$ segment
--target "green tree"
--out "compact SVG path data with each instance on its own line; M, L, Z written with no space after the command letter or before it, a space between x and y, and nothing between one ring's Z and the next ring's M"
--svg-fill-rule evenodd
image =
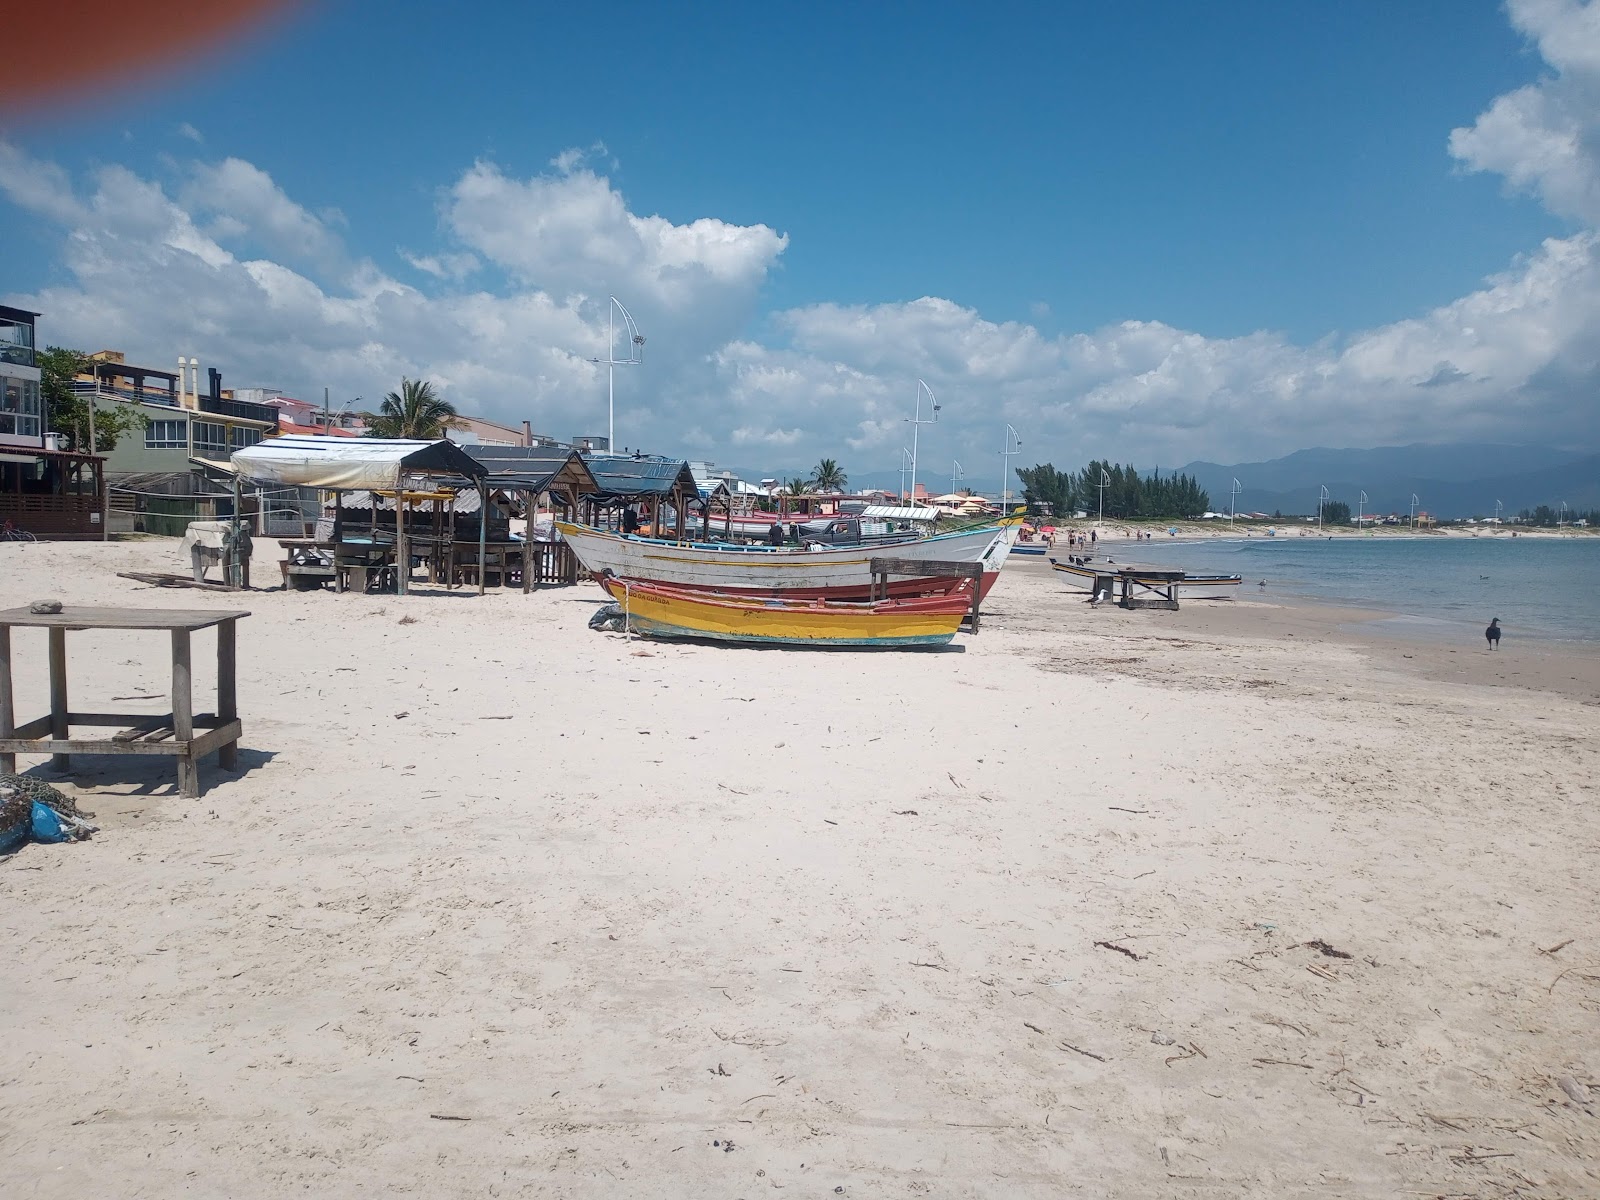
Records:
M830 458L823 458L813 472L811 483L818 492L844 492L848 486L848 476L838 465L836 461Z
M1070 516L1076 504L1075 480L1071 473L1060 472L1051 464L1047 463L1028 468L1017 468L1016 473L1023 485L1023 498L1030 506L1034 504L1048 504L1055 516Z
M792 497L804 496L810 494L811 484L805 479L798 477L794 477L785 482L783 493Z
M65 436L71 450L82 451L89 450L90 403L87 397L76 394L71 388L76 375L89 371L91 360L83 352L67 348L51 346L37 356L37 363L41 371L41 391L46 411L46 429ZM111 400L95 404L93 453L108 454L126 433L145 429L146 419L137 405Z
M387 393L377 414L364 413L369 437L432 440L443 437L447 430L457 427L457 411L451 403L439 397L430 382L403 378L400 391Z
M1322 504L1322 523L1333 525L1350 525L1351 509L1347 502L1329 500Z

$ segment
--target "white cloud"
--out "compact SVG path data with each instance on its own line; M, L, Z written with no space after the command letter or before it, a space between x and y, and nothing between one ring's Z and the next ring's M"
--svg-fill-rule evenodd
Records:
M180 137L199 144L203 144L205 139L199 130L192 123L184 122L178 126L176 131Z
M403 259L415 268L438 279L459 280L479 269L481 265L477 257L469 253L446 253L434 255L418 255L402 249L397 251Z
M1600 6L1527 0L1511 5L1513 20L1543 52L1553 74L1494 101L1472 127L1451 134L1451 149L1468 168L1498 172L1583 227L1545 242L1467 295L1408 320L1303 346L1271 331L1218 339L1153 321L1129 321L1090 331L1050 336L1026 321L994 321L945 297L856 305L819 303L760 316L761 291L789 248L787 236L767 226L640 214L596 165L608 157L603 145L554 156L548 173L517 179L492 162L477 162L441 190L438 244L395 252L393 270L428 275L426 292L349 249L342 215L289 196L259 167L235 158L187 167L171 191L125 167L105 167L86 181L0 142L0 188L13 205L59 227L63 283L11 299L42 311L46 338L87 348L116 347L153 363L196 352L238 384L274 382L300 394L377 397L404 375L430 377L464 410L562 435L602 432L606 413L605 355L610 294L624 298L648 340L645 365L615 370L620 443L703 455L774 473L834 455L854 474L897 468L919 377L943 402L939 424L920 429L925 473L960 457L974 481L997 456L1003 422L1019 427L1031 453L1069 463L1102 453L1146 463L1269 456L1302 446L1489 439L1600 445L1600 156Z

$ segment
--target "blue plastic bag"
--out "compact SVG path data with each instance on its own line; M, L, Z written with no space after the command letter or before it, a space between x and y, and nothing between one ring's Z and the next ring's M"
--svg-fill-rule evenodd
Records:
M35 840L46 843L57 843L69 841L71 837L64 827L57 813L47 805L36 800L32 802L31 813L32 835Z

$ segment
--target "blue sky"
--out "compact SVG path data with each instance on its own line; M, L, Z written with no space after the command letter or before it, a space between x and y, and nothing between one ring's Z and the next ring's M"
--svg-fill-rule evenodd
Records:
M375 397L406 373L436 377L462 408L564 434L600 429L605 381L582 358L602 351L606 293L622 296L649 335L650 363L619 383L619 440L760 468L802 467L829 453L857 471L893 467L918 376L946 403L929 455L985 460L1009 419L1038 457L1071 463L1098 453L1148 462L1258 457L1303 446L1512 435L1596 441L1594 406L1579 403L1593 367L1597 324L1570 307L1594 292L1587 162L1552 160L1550 140L1589 129L1592 64L1593 10L1564 0L1522 0L1509 8L1456 3L980 6L947 4L612 6L603 19L574 5L498 5L464 20L422 4L317 4L194 71L66 113L12 119L6 132L6 298L45 310L44 336L163 362L196 349L232 382ZM1483 322L1510 297L1520 305L1497 334ZM61 204L26 184L43 178L75 199Z

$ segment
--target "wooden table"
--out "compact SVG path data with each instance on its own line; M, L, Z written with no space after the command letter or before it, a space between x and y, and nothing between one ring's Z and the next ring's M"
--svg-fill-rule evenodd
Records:
M17 753L51 754L53 768L67 769L71 754L138 754L176 757L180 796L199 797L198 758L216 750L221 768L233 768L242 727L237 715L236 682L236 621L251 614L245 611L68 607L55 614L32 614L26 607L0 611L0 770L15 771ZM172 712L160 716L70 712L67 697L66 632L89 629L165 630L170 632L172 660ZM45 628L49 635L50 714L16 725L11 663L11 629L15 627ZM217 712L194 715L191 691L191 633L214 625L217 629ZM109 737L72 737L73 726L127 727Z

